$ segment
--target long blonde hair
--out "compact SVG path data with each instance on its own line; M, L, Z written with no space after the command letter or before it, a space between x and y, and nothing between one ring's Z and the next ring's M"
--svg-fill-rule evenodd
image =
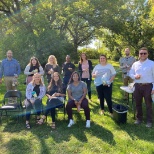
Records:
M35 73L33 76L33 78L31 82L33 85L34 87L35 83L34 77L37 75L41 76L40 77L40 85L43 86L44 84L42 80L41 75L39 73Z
M50 55L48 58L48 64L52 64L50 62L50 58L53 58L54 59L53 64L53 68L55 68L58 64L57 65L57 60L55 56L54 55Z

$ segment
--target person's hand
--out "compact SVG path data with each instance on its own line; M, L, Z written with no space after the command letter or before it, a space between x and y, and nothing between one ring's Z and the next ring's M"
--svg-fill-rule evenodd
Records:
M88 72L88 69L83 69L83 72Z
M48 74L51 74L51 71L48 71Z
M60 96L60 93L56 93L56 96Z
M88 70L90 69L85 69L86 72L90 71Z
M153 91L152 89L151 94L154 94L154 90Z
M0 84L2 84L2 79L0 79Z
M77 111L80 112L81 105L81 101L78 101L76 107L77 105Z
M45 95L49 98L51 96L48 94Z
M96 72L92 74L92 77L96 78L98 73L98 71L96 71Z
M92 77L95 78L96 78L96 74L92 74Z
M72 69L73 68L69 68L67 69L71 71Z
M52 68L51 67L50 71L52 74L54 72Z
M18 75L16 74L13 75L15 76L13 77L18 78Z
M78 103L78 101L76 100L74 100L75 105L79 104Z
M55 93L51 96L56 97L56 93Z
M136 76L135 74L135 79L140 79L141 77L141 75L137 74Z

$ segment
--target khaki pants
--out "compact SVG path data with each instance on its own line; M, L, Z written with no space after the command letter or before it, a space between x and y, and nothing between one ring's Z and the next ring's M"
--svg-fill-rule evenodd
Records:
M133 79L128 76L127 77L124 73L123 75L123 82L124 86L128 86L128 84L133 82ZM124 98L127 99L128 97L128 93L126 92L124 92Z
M13 84L14 77L4 77L4 79L7 91L10 90L17 90L17 86L15 85L16 86L11 85ZM13 97L15 98L11 97L13 98L9 98L8 101L10 102L14 101L12 102L17 101L17 98Z
M17 88L16 84L15 86L12 86L14 77L4 77L6 87L7 91L10 90L16 90Z

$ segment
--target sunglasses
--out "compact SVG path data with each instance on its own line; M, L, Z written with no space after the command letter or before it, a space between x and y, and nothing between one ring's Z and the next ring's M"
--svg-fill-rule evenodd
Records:
M138 53L141 55L147 55L147 53Z

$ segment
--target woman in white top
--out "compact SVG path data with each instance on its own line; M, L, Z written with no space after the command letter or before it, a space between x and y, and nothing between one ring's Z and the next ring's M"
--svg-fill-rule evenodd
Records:
M106 55L101 55L99 59L99 61L100 63L95 66L92 72L92 77L94 77L95 78L94 83L96 87L100 101L101 113L102 114L104 114L104 99L105 97L109 110L109 111L112 117L112 83L115 77L116 73L116 72L113 66L112 65L107 63L107 59Z
M37 73L38 73L43 76L44 75L44 71L39 61L36 57L31 57L31 58L28 65L26 67L24 71L24 74L27 75L26 82L26 84L30 83L32 81L33 77L34 74Z

